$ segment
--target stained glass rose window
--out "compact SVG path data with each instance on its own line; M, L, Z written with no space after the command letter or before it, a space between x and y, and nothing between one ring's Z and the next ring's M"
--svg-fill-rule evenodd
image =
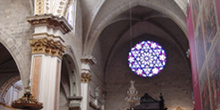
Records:
M166 54L164 50L158 43L151 41L142 41L134 46L129 53L128 60L129 66L134 73L143 77L151 77L156 75L163 69L166 64Z

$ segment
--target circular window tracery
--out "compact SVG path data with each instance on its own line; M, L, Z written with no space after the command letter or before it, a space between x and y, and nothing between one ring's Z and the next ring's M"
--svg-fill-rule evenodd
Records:
M128 60L129 66L134 73L143 77L151 77L157 75L164 67L166 63L166 54L163 48L158 44L152 41L142 41L134 46L129 53Z

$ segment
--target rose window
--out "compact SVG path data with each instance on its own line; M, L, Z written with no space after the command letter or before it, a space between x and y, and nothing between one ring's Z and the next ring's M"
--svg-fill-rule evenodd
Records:
M128 60L129 66L134 73L143 77L151 77L157 75L164 67L166 63L166 54L162 47L158 44L152 41L142 41L134 46L129 53Z

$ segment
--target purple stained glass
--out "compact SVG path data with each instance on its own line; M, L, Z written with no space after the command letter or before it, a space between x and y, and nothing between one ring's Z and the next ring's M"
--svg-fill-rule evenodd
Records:
M166 63L166 54L163 48L158 44L152 41L142 41L134 46L129 53L128 60L129 66L134 73L143 77L151 77L157 75L164 67Z

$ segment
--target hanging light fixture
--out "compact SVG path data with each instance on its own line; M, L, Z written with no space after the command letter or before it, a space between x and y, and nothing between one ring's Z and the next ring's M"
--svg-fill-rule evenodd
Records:
M12 102L11 106L18 109L22 109L35 110L41 109L43 108L43 104L37 101L32 95L30 91L30 86L29 86L25 88L25 92L23 96L19 99Z
M138 96L138 92L134 86L135 81L130 80L132 81L130 81L131 85L131 86L127 92L127 97L126 95L125 99L130 105L130 109L133 109L139 101L140 99Z

